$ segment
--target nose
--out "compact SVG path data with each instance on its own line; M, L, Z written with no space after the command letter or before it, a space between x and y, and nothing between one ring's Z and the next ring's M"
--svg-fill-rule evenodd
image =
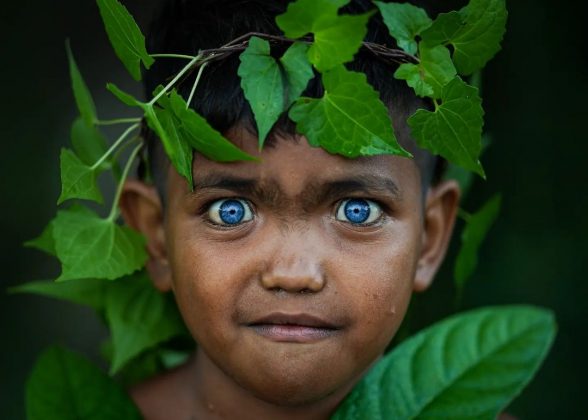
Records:
M316 293L322 290L325 286L325 278L319 262L318 257L306 254L307 255L287 256L283 256L277 257L269 263L267 269L261 274L261 282L263 287L268 290L277 291L284 291L292 293Z

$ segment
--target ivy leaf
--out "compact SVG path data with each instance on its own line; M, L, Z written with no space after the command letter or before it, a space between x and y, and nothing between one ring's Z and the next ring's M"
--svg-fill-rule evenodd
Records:
M102 310L105 305L106 288L113 283L107 282L103 280L93 279L83 279L78 281L72 282L36 281L13 287L9 289L9 293L30 293L63 300L90 307L97 310Z
M85 124L89 127L94 125L97 119L95 105L92 96L79 70L73 55L68 41L66 44L66 50L68 58L70 75L74 97L81 116Z
M37 249L46 253L56 257L55 244L53 237L53 224L51 221L44 229L42 233L36 238L32 239L22 244L26 247Z
M447 48L441 45L433 47L429 47L421 43L419 47L420 61L418 64L407 63L401 64L395 73L394 77L401 80L406 80L408 85L413 88L418 96L425 97L431 97L437 99L441 97L443 89L448 83L454 79L457 73Z
M355 388L341 405L332 418L336 420L363 418L398 419L430 418L435 419L494 419L532 378L546 355L554 339L556 328L553 315L550 311L528 306L505 306L484 308L453 316L430 327L403 342L377 364Z
M385 23L388 28L390 34L397 42L398 46L410 54L414 55L417 51L417 45L415 38L424 30L431 26L432 21L428 16L425 10L408 3L385 3L377 1L374 2L379 9Z
M71 129L71 141L75 153L83 163L90 166L97 162L106 152L107 150L106 140L98 129L94 126L87 126L82 119L78 118L73 122ZM104 170L109 168L113 165L111 163L107 158L99 167L99 169Z
M338 15L338 9L349 2L349 0L298 0L290 4L286 12L275 19L278 25L288 38L298 38L310 33L314 33L314 41L307 54L310 61L320 72L325 72L351 60L360 47L367 32L367 23L374 11L359 15Z
M179 122L181 135L185 138L186 142L209 159L221 162L227 162L243 160L256 160L258 159L244 152L224 137L217 131L209 125L207 121L193 110L189 108L183 98L177 92L172 91L169 97L169 106L171 111Z
M144 272L140 272L116 282L107 290L106 301L106 316L112 331L112 342L114 351L110 374L115 374L130 360L145 350L184 332L185 328L174 302L170 297L156 290Z
M500 46L504 33L508 13L505 6L505 0L471 0L469 4L458 12L441 15L428 30L422 33L423 41L430 44L450 44L454 47L453 59L460 74L469 75L480 69L500 50Z
M501 206L501 198L498 194L486 202L477 212L473 214L467 219L466 224L461 236L461 246L456 261L454 272L456 288L460 297L466 281L474 272L478 262L478 251L487 234L497 217Z
M479 160L481 149L481 138L483 123L483 111L477 89L468 85L457 77L443 88L441 105L437 106L434 112L420 109L408 119L408 123L419 146L442 156L451 162L473 171L485 178L484 172Z
M147 259L147 255L144 246L145 240L139 233L125 226L120 226L110 219L103 219L90 210L79 211L69 210L59 211L53 223L54 238L57 255L62 264L62 274L56 281L92 278L113 280L133 272L142 267Z
M97 2L105 27L109 39L117 55L134 79L138 81L141 80L141 71L140 67L141 61L148 70L155 60L147 53L145 46L145 39L134 19L123 5L116 0L97 0Z
M85 199L95 201L99 203L103 202L102 195L96 183L98 170L92 167L85 165L71 150L63 148L61 152L61 173L62 191L57 203L58 205L69 199Z
M287 84L287 96L285 108L289 108L301 95L314 75L311 65L307 57L307 52L310 47L306 44L299 42L295 42L287 50L280 60L286 74Z
M162 141L167 155L178 173L186 179L192 189L193 184L193 175L192 171L193 155L193 150L187 142L184 136L179 133L179 124L173 115L167 110L150 107L146 111L145 116L149 126L152 128Z
M80 355L58 347L54 347L47 350L39 357L27 382L26 391L26 403L27 419L32 420L73 420L84 419L88 420L117 419L141 419L141 415L128 395L117 383L106 375L97 367Z
M290 118L296 123L297 131L306 136L310 145L322 147L331 153L339 154L351 158L359 156L385 154L393 154L403 156L411 156L397 142L386 106L380 100L378 94L368 83L364 73L350 72L341 66L322 75L325 88L325 94L321 99L307 98L301 98L294 104L289 113Z
M254 114L257 126L259 139L259 148L261 149L268 133L279 118L285 107L284 88L284 83L281 70L277 62L270 54L270 45L268 41L255 37L251 37L247 48L240 56L241 63L238 69L238 74L241 79L241 86Z
M281 30L285 33L286 37L294 39L299 38L313 31L314 22L322 17L331 17L337 15L339 8L349 3L352 0L298 0L290 3L285 13L276 17L276 22Z

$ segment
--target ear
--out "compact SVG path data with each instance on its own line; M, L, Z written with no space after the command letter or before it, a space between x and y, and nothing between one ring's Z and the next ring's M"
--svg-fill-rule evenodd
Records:
M429 287L445 256L452 233L459 204L460 190L457 182L450 180L429 188L426 199L424 213L424 224L421 253L418 261L414 285L414 291L419 292L424 291Z
M162 292L171 290L171 272L167 257L164 223L164 212L160 197L155 187L136 180L126 180L119 204L123 218L129 226L143 234L147 241L147 250L149 257L146 267L155 287Z

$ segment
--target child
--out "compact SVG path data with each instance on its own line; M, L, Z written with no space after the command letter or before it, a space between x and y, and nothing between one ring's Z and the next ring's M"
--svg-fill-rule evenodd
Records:
M309 145L285 116L276 124L263 149L259 152L253 117L239 85L238 54L208 66L191 105L239 148L261 159L257 162L218 163L196 153L193 165L194 191L167 161L158 141L149 135L150 170L155 186L142 181L128 181L120 201L126 222L147 237L148 269L156 289L173 292L186 324L198 345L195 355L184 365L132 388L131 395L147 419L280 418L327 419L362 376L380 358L401 323L413 291L426 290L443 259L452 230L459 199L457 183L440 181L441 162L414 145L405 119L424 104L403 82L392 78L394 70L369 52L361 51L349 69L363 71L389 107L399 141L415 158L386 155L348 159ZM249 32L278 34L273 18L284 11L288 2L272 0L227 1L176 1L168 2L152 27L148 51L192 54L201 49L215 48ZM170 62L159 60L145 76L148 94L177 70ZM373 17L366 41L390 45L391 41L382 22ZM369 1L355 1L343 11L357 13L374 8ZM322 88L317 77L309 86L304 96L322 96ZM180 93L187 99L191 82L179 86Z

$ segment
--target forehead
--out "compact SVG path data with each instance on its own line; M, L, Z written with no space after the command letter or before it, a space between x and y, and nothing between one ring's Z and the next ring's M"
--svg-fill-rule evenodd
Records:
M405 198L420 197L420 172L413 160L396 156L383 155L351 159L329 153L320 148L310 146L304 137L282 136L276 135L271 144L258 151L258 138L245 128L234 128L224 135L240 148L250 154L259 158L259 162L249 162L243 161L228 163L217 162L209 160L196 152L193 168L195 189L221 184L228 179L234 187L241 180L245 183L254 183L256 187L274 191L290 197L302 197L320 189L324 185L357 183L359 190L361 186L369 186L369 190L381 190Z

